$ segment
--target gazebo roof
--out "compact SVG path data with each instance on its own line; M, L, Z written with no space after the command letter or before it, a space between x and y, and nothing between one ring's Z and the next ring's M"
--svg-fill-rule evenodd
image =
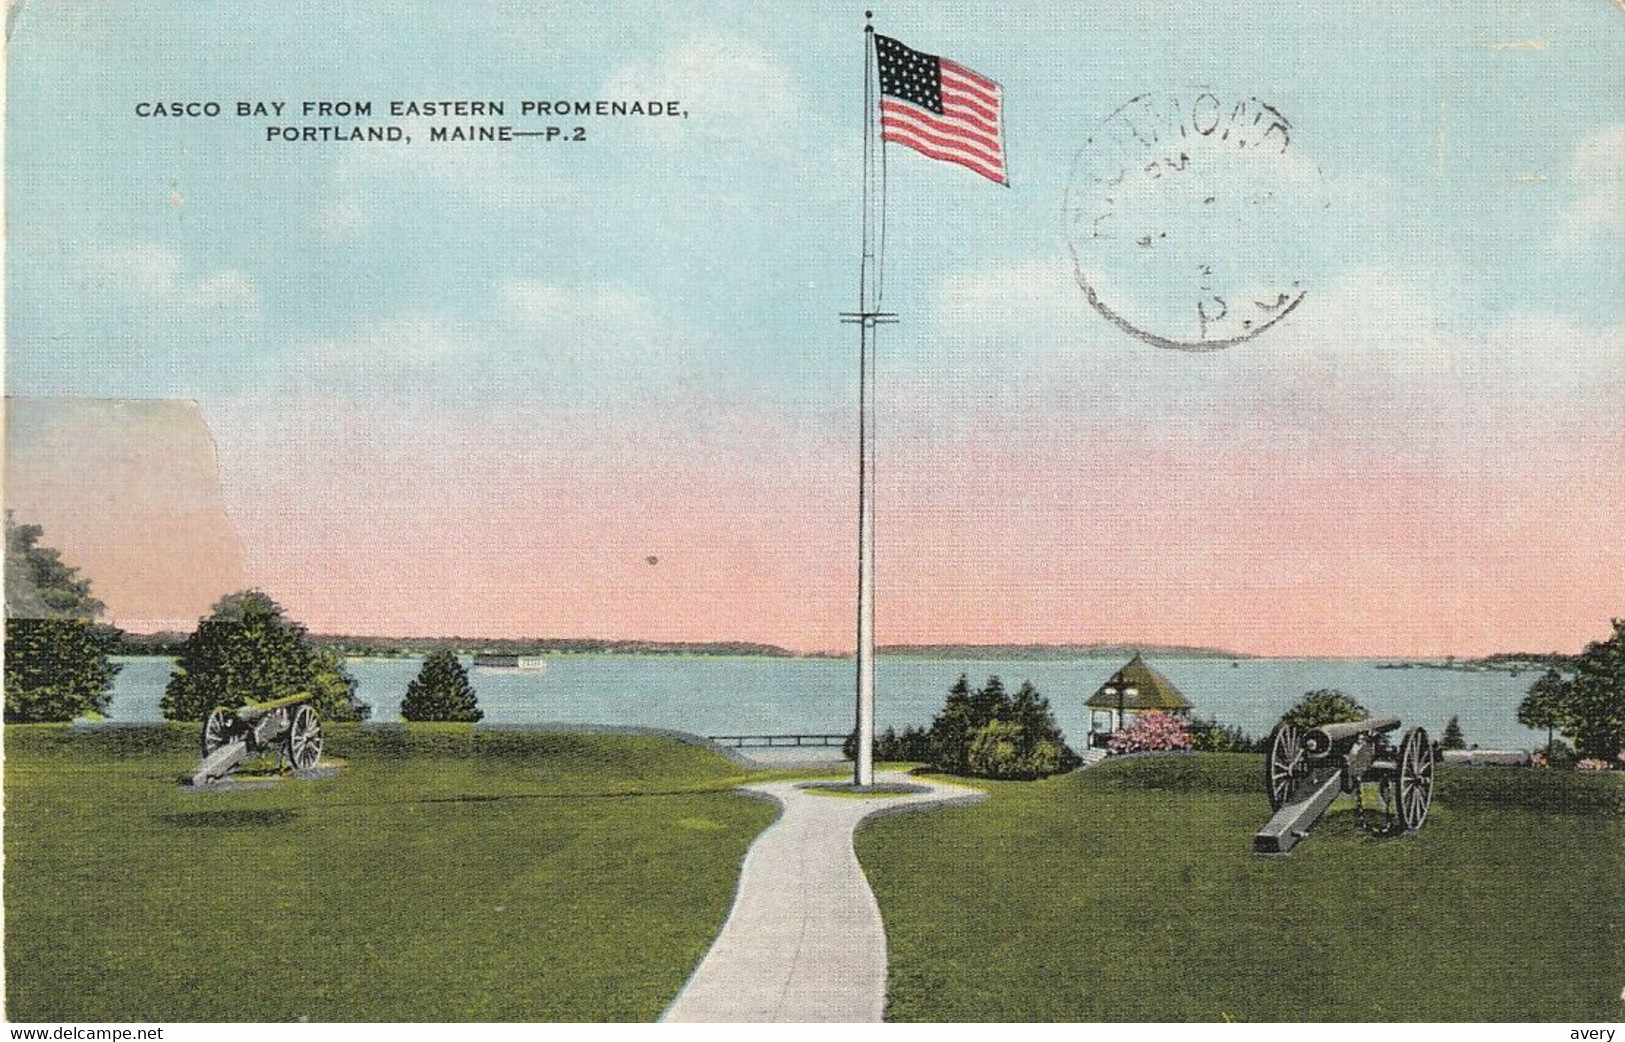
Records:
M1091 707L1133 710L1178 710L1191 708L1191 704L1168 679L1144 662L1140 654L1136 653L1130 661L1110 677L1085 704ZM1132 689L1133 694L1122 694L1127 689Z

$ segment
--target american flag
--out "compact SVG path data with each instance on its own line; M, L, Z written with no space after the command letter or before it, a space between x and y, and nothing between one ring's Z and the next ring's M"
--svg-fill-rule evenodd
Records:
M957 163L997 183L1008 186L1002 120L1002 89L997 83L950 60L911 49L890 37L875 35L881 93L882 140L905 145L933 159Z

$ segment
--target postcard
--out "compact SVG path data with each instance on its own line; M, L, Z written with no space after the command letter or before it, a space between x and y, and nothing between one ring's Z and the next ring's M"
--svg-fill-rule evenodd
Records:
M6 17L4 1007L7 1020L72 1032L112 1023L145 1033L218 1023L1543 1022L1598 1040L1620 1016L1625 701L1625 7L1620 4L937 2L280 3L10 0Z

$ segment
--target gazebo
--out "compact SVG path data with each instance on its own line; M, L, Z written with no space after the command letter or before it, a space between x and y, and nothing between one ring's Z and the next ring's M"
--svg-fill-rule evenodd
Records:
M1134 715L1145 712L1160 711L1176 715L1187 715L1192 705L1168 679L1146 663L1137 651L1133 658L1109 678L1085 703L1090 709L1090 747L1103 747L1111 733L1130 724Z

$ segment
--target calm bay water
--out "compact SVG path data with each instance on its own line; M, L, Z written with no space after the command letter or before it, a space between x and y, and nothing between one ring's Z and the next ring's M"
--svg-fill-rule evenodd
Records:
M550 655L545 674L476 670L471 674L487 723L563 722L661 727L701 734L838 733L851 729L854 665L848 660L614 655ZM1260 659L1227 660L1156 658L1148 660L1183 691L1198 713L1263 734L1305 691L1330 687L1350 692L1375 714L1400 716L1406 726L1422 725L1436 738L1451 715L1459 715L1468 741L1487 747L1530 748L1543 737L1516 724L1515 709L1537 674L1380 668L1368 661ZM997 673L1011 690L1028 678L1049 698L1070 741L1080 744L1089 722L1084 701L1124 660L1118 657L1050 661L881 658L878 663L877 727L927 724L961 671L977 683ZM155 721L172 662L167 658L127 658L115 684L110 716L117 721ZM348 664L376 721L398 721L399 702L421 659L354 659Z

